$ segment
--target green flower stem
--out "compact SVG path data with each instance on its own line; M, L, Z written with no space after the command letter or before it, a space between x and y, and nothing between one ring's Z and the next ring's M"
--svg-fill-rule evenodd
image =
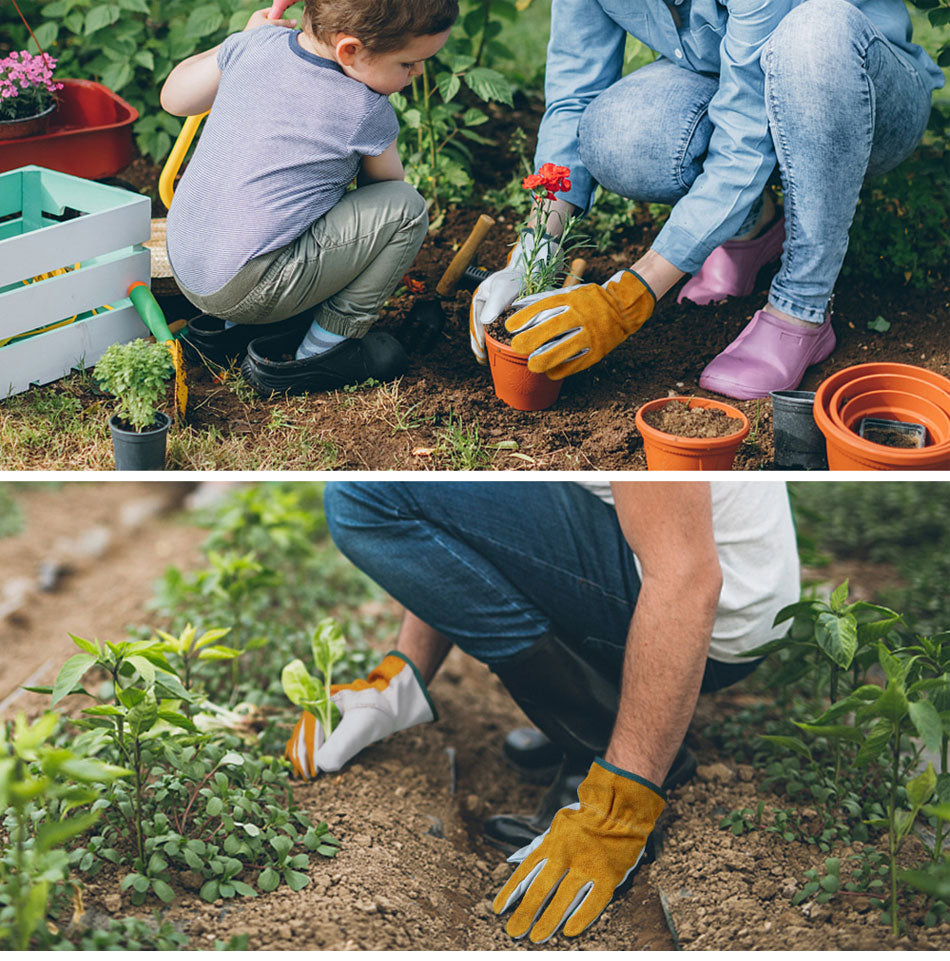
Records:
M889 856L891 895L891 924L892 932L896 937L899 933L898 918L897 891L897 858L898 844L896 822L897 789L900 776L900 721L895 723L894 743L891 782L889 788L888 812L889 832Z

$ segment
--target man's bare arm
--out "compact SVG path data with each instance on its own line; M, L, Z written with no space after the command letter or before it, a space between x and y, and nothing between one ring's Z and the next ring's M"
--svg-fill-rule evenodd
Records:
M628 634L618 715L605 760L661 785L685 734L697 702L723 578L713 535L711 496L708 483L656 482L629 482L612 484L617 513L625 537L641 562L643 576L641 589Z

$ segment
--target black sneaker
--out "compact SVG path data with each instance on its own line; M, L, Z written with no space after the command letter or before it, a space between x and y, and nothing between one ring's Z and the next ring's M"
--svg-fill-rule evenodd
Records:
M285 333L268 337L258 337L250 342L241 369L246 380L260 393L267 395L274 392L297 394L330 390L361 383L373 379L383 382L392 380L404 373L408 365L408 358L401 344L392 336L383 332L370 331L362 339L347 339L324 353L301 360L292 359L303 335Z
M273 336L278 330L289 335L292 331L301 341L312 320L309 316L290 318L275 325L240 324L227 328L222 318L203 313L190 319L180 336L185 357L192 363L210 362L226 367L233 361L243 357L250 341L269 334Z

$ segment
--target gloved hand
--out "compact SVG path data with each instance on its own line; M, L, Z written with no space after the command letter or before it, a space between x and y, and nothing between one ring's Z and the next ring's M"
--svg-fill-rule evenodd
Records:
M515 302L526 305L506 321L507 331L516 334L510 345L514 351L529 356L528 369L537 373L546 373L549 378L557 380L592 366L638 329L653 313L656 299L651 289L632 271L623 269L602 285L582 284L547 295L539 295Z
M285 749L285 756L290 759L297 774L306 778L313 778L321 771L337 771L358 752L381 738L419 723L436 720L437 714L416 666L404 655L391 651L378 667L371 671L365 680L359 679L349 684L331 686L331 699L341 712L341 719L329 738L325 740L322 726L313 714L305 711L297 723Z
M494 912L499 915L521 900L505 928L511 937L520 938L530 931L530 941L541 944L555 935L563 922L565 936L576 936L592 924L610 902L614 892L640 861L645 843L666 803L662 789L635 775L619 769L597 757L578 790L579 803L563 808L556 814L549 830L508 860L523 860L492 903ZM540 911L550 895L546 910Z
M525 231L510 253L506 267L489 275L475 290L470 307L470 346L479 364L487 364L484 328L493 323L513 302L523 287L526 270L526 263L535 242L532 231ZM554 241L546 237L538 239L537 263L546 262L553 251Z

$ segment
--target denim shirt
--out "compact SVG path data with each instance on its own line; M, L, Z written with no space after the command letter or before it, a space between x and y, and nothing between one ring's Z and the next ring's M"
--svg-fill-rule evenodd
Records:
M546 108L539 132L536 165L548 162L570 166L572 190L562 197L587 212L596 185L580 159L577 136L578 123L586 106L621 77L626 36L630 34L667 59L688 69L719 78L719 89L709 103L709 117L714 126L703 171L679 202L653 244L653 250L687 273L696 273L712 249L733 236L758 195L762 192L776 162L765 107L765 78L759 59L763 46L785 15L804 0L672 0L671 8L662 0L553 0L545 82ZM932 90L943 85L943 73L920 47L910 42L911 24L903 0L851 0L917 70L925 87Z

